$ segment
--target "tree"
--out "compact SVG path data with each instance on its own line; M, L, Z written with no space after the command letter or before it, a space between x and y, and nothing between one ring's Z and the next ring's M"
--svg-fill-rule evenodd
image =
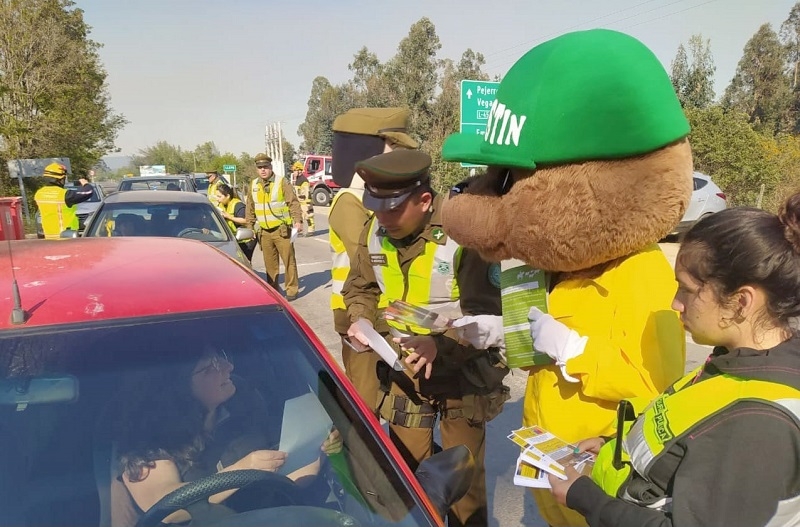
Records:
M726 110L719 106L715 106L705 109L687 109L686 113L692 129L689 139L692 146L695 170L712 175L717 183L727 194L729 205L755 205L763 183L770 194L778 185L782 175L776 163L776 156L773 155L775 138L757 133L752 127L747 114L733 110Z
M135 166L150 165L165 165L168 173L186 173L193 172L193 161L191 153L187 156L185 152L179 147L171 145L165 141L159 141L153 146L140 149L137 155L133 156L132 163Z
M792 8L787 19L782 24L780 30L780 38L786 50L787 69L791 79L791 88L795 90L798 86L798 79L800 64L800 2L797 2Z
M460 84L462 80L488 80L488 76L481 69L485 62L484 56L468 48L456 65L449 59L444 59L439 89L439 93L431 107L431 123L426 148L433 160L432 169L434 186L439 190L444 190L467 177L468 171L457 163L450 163L441 161L441 148L447 137L451 134L459 131L460 115Z
M352 87L345 85L333 87L325 77L320 76L314 79L308 103L308 109L305 120L298 128L298 133L303 139L302 147L307 153L330 154L332 147L332 140L333 134L332 129L333 121L337 115L355 106L356 100Z
M70 0L4 0L0 5L0 76L0 158L69 157L74 171L80 173L94 166L101 156L113 151L116 135L126 122L123 116L113 113L107 91L106 76L97 52L101 45L87 38L91 29L83 21L83 12ZM8 178L4 178L3 193L10 191Z
M745 113L756 130L772 133L793 128L790 117L790 83L784 71L786 60L786 50L779 41L777 35L768 24L763 24L745 46L743 57L739 61L735 75L725 92L722 102L725 108Z
M671 79L676 93L681 103L684 108L704 108L709 106L714 100L713 76L716 69L710 49L710 40L703 41L702 36L698 34L691 37L688 44L689 49L688 56L683 44L679 45L678 51L671 67Z
M283 158L286 163L290 164L294 161L298 159L298 155L296 150L292 144L287 140L283 137L282 144L282 148Z
M386 78L391 80L395 95L390 102L394 105L408 107L411 113L409 131L416 139L426 140L431 125L430 110L439 80L438 71L440 64L435 57L441 48L441 44L433 23L428 18L424 17L411 26L407 36L399 42L397 54L386 64Z

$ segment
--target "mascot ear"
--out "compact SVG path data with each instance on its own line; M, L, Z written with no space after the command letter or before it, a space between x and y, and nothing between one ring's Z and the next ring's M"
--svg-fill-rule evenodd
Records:
M337 185L344 187L350 187L355 171L355 163L383 153L385 145L383 137L334 131L332 147L332 176Z

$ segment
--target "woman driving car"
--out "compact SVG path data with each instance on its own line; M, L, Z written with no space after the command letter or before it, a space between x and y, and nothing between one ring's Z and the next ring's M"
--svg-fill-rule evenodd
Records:
M231 359L223 349L205 346L200 359L170 368L163 368L164 372L131 382L119 416L116 438L116 450L118 454L118 477L141 512L147 511L165 496L192 481L220 472L248 469L276 472L284 465L288 454L277 450L280 416L270 416L264 399L258 391L247 386L243 379L232 375L234 367ZM320 470L322 459L319 459L286 475L289 479L301 485L313 480ZM332 453L342 449L338 433L333 431L321 446L321 452ZM207 499L210 504L220 504L238 491L233 489L214 494ZM189 520L189 514L182 510L165 517L165 524Z

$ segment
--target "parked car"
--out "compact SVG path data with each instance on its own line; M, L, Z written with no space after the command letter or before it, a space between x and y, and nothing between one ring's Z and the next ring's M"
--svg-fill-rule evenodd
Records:
M197 188L194 178L188 175L172 175L168 176L152 176L132 177L121 179L117 191L148 190L172 190L188 192L197 192Z
M19 284L18 294L0 294L0 508L0 526L109 525L154 526L177 509L189 510L192 525L243 526L442 526L445 510L465 493L474 467L470 452L462 445L438 453L421 464L414 476L380 425L315 334L284 299L254 273L206 245L185 240L146 238L81 238L69 243L52 240L14 240L0 249L0 284ZM158 452L154 457L163 466L190 466L200 474L143 511L138 509L121 474L131 475L132 459L145 452L136 446L184 453L188 458ZM238 456L262 449L287 451L288 457L278 470L227 470ZM219 394L215 437L202 435L203 423L210 410L199 401ZM284 474L311 460L307 478L295 482ZM222 505L208 501L210 495L238 488ZM322 453L319 445L334 432L342 441ZM201 454L213 455L217 466L203 465ZM201 430L196 443L186 426Z
M193 173L192 176L194 180L198 192L202 194L207 195L208 188L210 184L208 177L206 173ZM227 179L225 174L221 174L222 181L229 185L231 185Z
M185 238L197 240L210 244L246 265L250 267L250 262L240 249L236 239L252 239L254 235L252 229L240 228L235 236L219 212L204 195L192 192L171 192L127 191L114 194L108 197L92 217L88 220L83 236L89 237L136 236L160 236Z
M95 212L105 198L106 194L101 185L94 183L90 183L93 189L92 197L88 200L80 203L76 205L76 212L79 222L79 233L83 231L85 227L85 222L89 215ZM37 210L35 217L37 232L37 237L41 239L44 238L40 212ZM78 184L70 182L64 185L67 190L80 188Z
M710 176L698 172L694 172L693 177L693 192L687 209L682 219L671 234L678 235L686 232L700 219L704 216L727 209L726 194L715 184Z

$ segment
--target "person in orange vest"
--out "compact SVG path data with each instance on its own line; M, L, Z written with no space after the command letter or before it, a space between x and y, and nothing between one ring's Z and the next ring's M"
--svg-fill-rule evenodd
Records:
M65 189L67 170L63 164L57 163L51 163L44 168L43 175L46 184L36 192L34 198L41 215L43 232L46 239L57 239L64 230L79 231L79 220L76 213L76 205L91 198L93 194L93 189L89 182L83 178L78 179L81 187L77 189Z

